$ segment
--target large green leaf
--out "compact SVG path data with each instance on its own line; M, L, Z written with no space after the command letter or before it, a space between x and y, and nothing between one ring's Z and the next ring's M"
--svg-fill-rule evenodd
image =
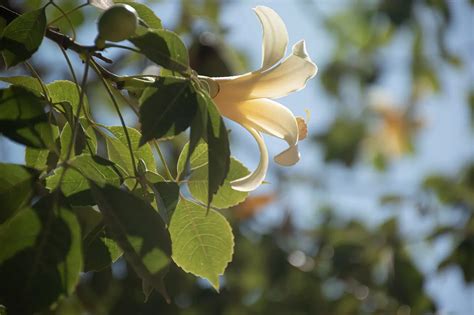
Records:
M121 177L119 171L116 167L117 166L98 163L98 157L93 157L88 154L82 154L72 159L69 163L73 168L68 168L61 184L61 190L65 196L71 196L89 189L89 184L87 178L101 184L107 184L119 186L121 182ZM51 191L55 190L58 186L64 169L62 166L54 170L53 174L46 178L46 187Z
M46 101L30 90L17 86L12 86L8 88L0 90L0 132L13 140L26 145L38 148L50 148L54 146L53 132L48 121L48 117L44 110Z
M109 266L124 254L115 241L110 238L110 234L104 227L102 214L97 210L90 206L84 206L80 207L73 207L81 226L83 242L84 258L84 272L93 271L99 271Z
M1 204L0 213L0 224L8 218L17 210L24 206L26 206L33 194L35 175L32 170L20 165L0 163L0 206Z
M207 205L211 203L213 196L218 190L223 183L229 171L230 163L230 150L228 136L224 122L212 100L206 95L200 94L206 102L206 111L204 112L201 104L200 111L200 115L207 115L207 119L206 132L203 136L208 145L208 190Z
M184 44L177 34L167 30L159 29L161 30L151 30L144 34L143 35L131 38L130 40L140 51L144 55L153 62L166 68L177 71L186 71L189 67L189 59L187 50Z
M46 21L45 10L43 8L28 12L16 18L5 27L1 41L1 50L7 67L12 67L30 58L38 49L44 37L46 29Z
M0 243L2 247L0 255L0 302L6 306L8 314L30 314L46 310L63 295L71 294L79 280L79 276L82 269L81 234L79 224L74 214L67 208L60 204L60 197L56 194L47 196L40 200L31 208L26 208L22 210L15 216L0 226Z
M208 158L207 143L201 142L196 146L191 155L189 161L190 171L205 165L208 163ZM177 166L177 173L179 177L185 171L186 163L187 158L189 150L189 143L186 143L181 152L178 159Z
M155 138L157 139L176 135L187 129L190 125L195 116L198 105L198 96L189 80L171 77L161 77L156 83L154 87L147 88L140 99L140 122L142 126L142 137L139 144L142 145L148 141Z
M166 181L162 176L158 174L153 172L147 171L144 175L144 179L148 186L147 194L148 194L152 197L151 200L154 200L153 207L156 207L161 216L166 223L169 224L170 219L179 199L179 195L180 189L179 185L173 181Z
M156 289L168 299L163 283L163 278L170 262L171 248L170 237L163 221L155 209L138 197L127 191L108 185L101 187L91 182L91 186L94 197L104 217L105 222L115 240L124 252L124 256L138 275L143 281L145 286L151 286Z
M76 114L78 108L80 103L80 88L73 82L66 80L60 80L49 83L47 86L49 96L53 104L64 103L69 103L72 107L73 113ZM89 106L88 101L86 96L84 94L83 105L83 112L81 112L81 118L84 114L84 111L88 111Z
M39 170L46 170L48 167L48 163L53 162L54 164L54 159L57 157L56 152L45 149L39 149L31 147L25 147L25 162L26 166ZM59 127L52 125L53 139L57 139L59 135Z
M103 232L97 235L86 244L84 246L84 251L85 261L84 272L93 271L99 271L109 266L120 258L123 254L123 252L116 242L102 234Z
M216 106L207 94L197 92L197 112L191 124L190 140L188 146L182 151L186 150L186 154L182 153L177 166L180 177L187 163L191 159L196 148L198 148L202 138L207 144L206 153L206 159L203 158L204 148L201 148L198 154L200 162L203 163L207 158L207 162L210 166L208 169L208 194L206 204L210 205L214 195L223 184L229 170L230 164L230 151L227 131L223 120Z
M80 93L79 95L80 88L73 82L66 80L57 80L46 85L46 88L51 101L55 105L60 108L64 108L65 105L70 107L69 111L73 110L71 114L75 114L80 102ZM0 77L0 81L5 82L28 89L38 93L44 96L44 91L40 83L37 78L26 76L13 76L11 77ZM83 108L87 111L89 107L87 98L84 94L84 101ZM70 118L70 113L67 113L67 118ZM62 113L67 110L62 109ZM82 112L81 117L84 115Z
M80 120L73 149L69 158L73 157L82 153L96 154L97 148L97 139L92 127L84 128L83 124L88 124ZM67 157L70 144L72 140L73 135L73 131L68 121L64 126L61 132L60 139L61 146L60 157L61 160L65 161Z
M223 209L234 206L244 201L248 197L248 192L237 191L231 188L230 182L248 175L250 172L243 164L231 156L229 171L223 185L219 187L212 200L211 205L216 208ZM191 175L188 181L189 190L193 197L206 204L208 200L208 182L209 168L207 162L206 164L192 171Z
M188 181L188 186L190 191L194 198L195 198L203 203L207 203L208 193L208 177L209 173L208 166L208 155L207 144L204 142L200 142L196 147L189 160L189 164L191 175ZM239 203L244 201L248 194L247 192L242 192L234 190L231 187L230 182L234 180L245 176L249 174L249 170L240 162L231 156L229 171L223 184L218 190L214 196L210 206L221 209L232 207ZM177 171L178 175L182 174L185 169L186 158L188 157L189 143L187 143L180 154L177 165Z
M168 225L179 200L179 186L177 183L168 181L160 181L152 184L151 188L154 194L159 213Z
M0 81L1 81L26 88L39 93L43 93L43 91L40 83L38 79L33 77L27 76L13 76L9 77L0 77Z
M135 175L134 173L133 166L127 139L123 127L119 126L107 127L114 137L106 137L108 154L109 158L126 170L129 175ZM136 165L141 158L144 162L147 169L153 172L156 172L156 165L151 147L149 144L139 145L141 136L140 132L133 128L127 127L127 129L135 159Z
M215 289L219 289L219 275L223 274L228 264L232 258L234 242L232 231L230 225L222 215L212 209L207 213L206 208L193 203L181 198L173 214L169 228L172 243L173 261L185 271L209 280Z
M25 165L39 170L43 170L47 168L47 162L50 151L46 149L37 149L29 147L26 147L25 152Z

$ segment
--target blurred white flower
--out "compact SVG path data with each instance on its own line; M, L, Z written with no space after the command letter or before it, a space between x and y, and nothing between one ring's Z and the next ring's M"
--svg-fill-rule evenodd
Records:
M297 119L289 109L271 99L282 97L305 87L307 81L316 75L317 67L307 54L304 40L297 42L292 48L292 54L284 59L288 42L288 34L285 24L277 13L268 7L259 6L254 9L263 27L263 38L262 65L260 69L246 74L229 77L200 77L210 85L210 93L220 112L224 116L240 124L249 131L256 140L260 151L260 159L257 169L247 176L236 180L231 183L233 189L241 191L251 191L257 188L264 180L268 166L268 153L260 131L284 140L288 143L289 148L274 157L275 162L281 165L290 166L299 161L298 140L304 138L306 127L304 119Z

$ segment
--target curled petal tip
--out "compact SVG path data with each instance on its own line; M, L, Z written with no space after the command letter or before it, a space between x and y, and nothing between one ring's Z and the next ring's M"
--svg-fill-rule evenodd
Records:
M313 62L308 54L306 47L306 45L304 40L300 40L292 46L292 51L293 55L297 56L305 60L310 64L308 65L314 69L311 71L311 75L309 79L313 77L317 74L318 70L318 69L317 65Z
M244 192L249 192L255 190L260 184L261 183L254 185L249 185L246 183L241 181L244 179L240 179L238 180L233 181L229 184L231 184L231 188L234 190Z
M306 49L306 45L304 40L300 40L292 46L292 48L293 54L302 58L308 58L309 56Z
M299 161L300 157L300 154L298 150L298 145L293 145L295 146L291 146L286 150L282 152L274 157L274 161L279 164L283 166L291 166L295 164Z
M260 154L260 160L257 168L255 171L244 177L230 182L232 189L239 191L246 192L253 191L261 185L265 178L268 166L268 152L266 146L262 137L258 131L251 127L243 125L251 134L257 142L259 148Z

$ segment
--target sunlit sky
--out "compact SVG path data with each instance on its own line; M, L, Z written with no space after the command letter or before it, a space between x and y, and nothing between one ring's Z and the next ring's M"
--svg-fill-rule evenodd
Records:
M474 313L474 286L466 287L461 273L456 269L449 269L435 276L436 265L448 252L452 245L453 239L443 239L434 244L434 249L419 240L436 222L420 216L414 209L415 204L408 202L395 209L379 206L378 197L385 193L398 193L409 198L417 193L417 188L424 176L433 172L438 172L455 175L466 162L474 158L474 133L470 125L468 109L465 105L464 92L474 81L474 36L474 13L465 0L451 0L455 21L449 32L448 44L451 50L457 52L467 65L463 70L455 70L445 65L440 64L442 92L424 98L418 107L418 112L426 124L416 138L417 155L402 158L391 164L386 173L377 172L368 161L362 161L350 170L339 165L325 164L322 150L311 143L303 141L300 145L302 160L292 169L282 168L271 162L268 181L276 185L275 171L309 174L315 179L322 178L324 183L322 187L310 186L306 183L277 183L285 188L279 203L270 207L260 214L252 226L260 230L279 223L287 205L291 205L295 222L302 227L312 227L318 220L318 207L327 204L334 205L345 218L360 218L371 227L396 214L401 220L401 229L411 241L409 246L417 264L426 274L432 275L426 285L429 294L435 298L442 314L453 314L466 315ZM314 7L318 10L307 10L309 1L227 1L221 16L221 23L229 29L226 39L231 45L245 52L249 59L251 70L258 69L261 61L261 27L251 8L257 5L268 5L279 13L287 25L291 45L302 39L306 39L307 51L321 69L330 60L334 43L321 22L321 16L328 15L347 5L351 0L314 0ZM379 80L377 88L392 98L394 104L402 104L407 100L410 89L409 71L411 34L401 32L380 55L386 75ZM309 109L311 113L309 132L314 134L325 130L335 118L338 102L326 96L317 76L308 85L306 89L279 100L297 115L305 117L305 109ZM252 137L236 124L229 123L233 136L232 153L253 169L258 162L257 147ZM168 0L154 5L156 12L163 20L165 27L172 27L176 23L178 1ZM24 163L22 147L4 139L0 139L0 161ZM277 154L286 147L286 142L265 137L271 155ZM48 64L54 66L56 51L51 52L52 44L44 43L40 52ZM94 29L89 27L78 32L81 43L92 43L95 35ZM441 211L439 220L443 222L462 220L454 211ZM118 124L118 120L101 111L99 120L109 124ZM273 190L272 185L264 185L256 194ZM429 25L430 20L421 14L423 21ZM353 104L355 110L364 104Z

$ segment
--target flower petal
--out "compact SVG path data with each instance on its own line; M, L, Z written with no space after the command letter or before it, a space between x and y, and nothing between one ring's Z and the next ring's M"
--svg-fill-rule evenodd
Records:
M300 159L300 154L298 150L298 145L292 145L286 150L282 152L274 157L274 161L279 164L283 166L291 166L297 163Z
M229 103L225 105L218 103L216 104L223 115L239 123L276 137L283 139L287 142L290 148L275 157L275 161L279 164L287 166L295 164L299 159L299 154L296 146L299 136L299 130L297 120L291 111L284 106L274 101L267 99L255 99L237 103Z
M251 98L259 98L263 97L270 98L276 98L285 96L293 92L303 89L306 85L307 81L316 75L318 68L311 60L307 53L304 40L301 40L293 46L292 54L275 67L263 73L258 77L254 79L253 88L249 96Z
M257 6L254 10L262 25L263 31L262 56L262 64L261 69L262 71L270 68L280 61L285 55L288 42L288 33L285 24L279 15L273 9L263 6Z
M298 139L298 127L296 119L292 112L286 107L274 101L267 99L256 99L237 103L228 103L224 105L217 103L217 105L222 115L241 124L249 126L260 131L287 141L289 145L295 145Z
M308 80L316 75L318 68L312 61L307 54L304 41L303 40L293 45L293 53L279 64L269 70L262 72L259 71L232 77L212 78L219 84L220 90L219 94L215 98L216 102L225 101L225 102L249 99L266 98L275 98L282 97L304 88Z
M247 192L254 190L260 186L265 178L268 167L268 152L266 146L262 137L258 131L251 127L244 125L243 126L250 132L257 142L259 148L260 154L260 160L258 165L255 171L244 177L230 182L231 186L234 190Z

